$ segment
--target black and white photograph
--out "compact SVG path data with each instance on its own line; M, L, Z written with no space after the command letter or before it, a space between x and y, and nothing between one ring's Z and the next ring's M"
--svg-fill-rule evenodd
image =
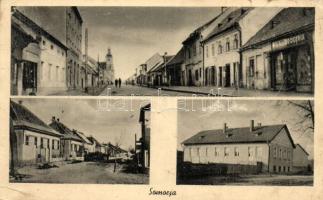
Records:
M177 185L256 185L283 186L313 186L314 174L314 102L309 100L207 100L179 100L177 148Z
M14 6L11 9L11 95L64 96L97 95L110 96L189 96L193 95L204 96L254 97L297 96L314 97L314 55L315 7L136 7L118 6L108 7L72 6L68 7Z
M26 99L12 98L10 102L10 163L9 178L11 183L66 183L89 184L149 184L150 154L150 102L143 100L63 99Z

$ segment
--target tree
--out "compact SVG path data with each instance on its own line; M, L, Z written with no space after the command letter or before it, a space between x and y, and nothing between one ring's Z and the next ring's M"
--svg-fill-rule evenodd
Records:
M297 112L300 118L300 120L295 124L301 129L305 132L314 132L315 119L314 108L314 102L310 100L306 100L308 101L288 101L289 105L293 106L297 108Z

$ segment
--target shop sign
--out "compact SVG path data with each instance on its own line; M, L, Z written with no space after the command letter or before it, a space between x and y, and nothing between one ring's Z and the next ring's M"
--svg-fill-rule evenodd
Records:
M305 34L301 34L291 37L276 41L272 43L272 46L273 50L280 49L290 46L296 45L304 41L305 41Z

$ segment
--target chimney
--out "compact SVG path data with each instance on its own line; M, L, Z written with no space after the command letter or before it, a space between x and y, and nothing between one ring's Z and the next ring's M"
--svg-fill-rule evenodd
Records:
M56 120L54 115L53 117L52 115L52 122L54 122Z
M226 134L227 128L227 124L225 122L223 125L223 133Z
M254 130L254 120L251 120L250 123L250 132L253 132Z

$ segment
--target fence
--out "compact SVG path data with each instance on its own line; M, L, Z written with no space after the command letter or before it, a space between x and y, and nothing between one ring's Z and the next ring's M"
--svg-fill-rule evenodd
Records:
M179 177L182 176L200 176L219 175L217 176L224 175L245 174L257 174L261 173L262 165L261 161L256 163L258 164L254 165L230 164L215 163L209 164L196 164L185 162L183 163L178 163L177 173Z

